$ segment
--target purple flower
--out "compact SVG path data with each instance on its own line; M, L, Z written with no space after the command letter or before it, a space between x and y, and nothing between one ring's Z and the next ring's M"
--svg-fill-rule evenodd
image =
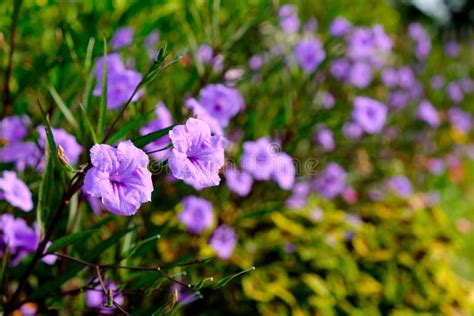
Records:
M213 120L208 123L210 125L214 124L214 120L223 128L227 127L231 118L238 114L244 107L244 101L239 91L236 89L228 87L222 84L209 84L200 91L200 96L199 100L195 102L187 103L187 106L192 108L199 117L200 115L199 106L208 113Z
M129 27L122 27L124 28L119 28L114 35L111 41L111 48L115 50L120 49L129 45L133 42L134 32L133 28Z
M26 212L32 211L33 207L32 195L27 185L21 180L17 176L15 172L11 171L4 171L3 175L0 179L0 199L4 199L8 202L15 207L17 207Z
M444 46L444 50L446 54L447 55L451 57L455 57L459 55L460 49L460 48L459 44L455 41L448 41Z
M252 175L255 179L260 180L269 180L271 177L273 172L275 152L273 146L268 138L263 137L255 141L248 141L243 144L243 153L241 157L240 165L242 166L243 170L247 172Z
M431 50L431 42L430 38L428 34L422 26L418 23L411 23L408 27L408 31L409 35L415 42L415 54L418 59L425 59L429 54Z
M341 59L335 59L332 63L330 67L330 71L333 76L338 79L343 80L347 78L349 74L351 67L351 66L348 60L343 58L339 58Z
M410 196L413 192L412 184L411 183L407 177L403 176L396 176L387 180L387 184L388 188L401 197L406 197Z
M348 42L348 50L347 55L351 58L355 60L366 59L372 57L374 48L374 43L373 34L371 30L366 28L356 28L350 35Z
M354 102L353 119L366 133L370 134L374 134L380 132L383 128L387 115L387 110L386 106L379 102L370 98L364 96L360 96L355 98Z
M0 122L0 143L6 145L19 142L27 135L28 131L28 126L30 125L30 121L28 117L24 115L20 116L8 116L3 118Z
M107 307L105 306L108 302L108 298L100 284L93 289L87 290L85 294L85 298L86 304L89 307L97 309L101 314L109 315L114 313L116 309L116 306ZM119 292L116 292L117 287L114 283L110 282L106 282L105 286L109 289L111 289L113 294L113 301L119 305L123 304L124 300L123 294Z
M192 233L196 234L200 234L207 228L211 227L214 219L213 210L212 204L208 201L204 199L193 196L186 196L182 201L184 209L178 216L179 221L186 225L187 229Z
M97 144L92 147L90 151L90 157L93 167L89 169L85 177L84 186L87 193L96 197L100 197L102 202L108 211L118 215L130 216L135 214L142 203L151 201L151 195L153 188L150 171L147 168L149 161L148 156L141 150L134 146L131 141L119 142L117 148L103 144Z
M253 55L249 60L249 68L254 71L257 71L261 69L264 63L264 59L262 55Z
M40 150L36 144L32 142L18 142L16 143L12 143L4 147L0 147L0 162L7 163L15 162L15 168L20 171L24 170L28 166L34 167L39 164L42 154Z
M464 95L460 86L457 82L453 81L448 85L446 89L448 97L454 102L457 103L461 102L464 98Z
M304 32L311 33L316 31L317 27L317 20L313 17L312 17L305 23L303 27L304 31Z
M466 93L472 93L474 90L474 81L469 78L465 77L466 78L462 78L459 82L459 86L460 85L463 92Z
M335 99L333 95L331 93L327 92L325 92L323 96L323 105L325 109L329 109L333 108L335 103Z
M209 243L211 247L215 250L219 258L226 260L232 255L234 249L237 242L237 236L235 230L224 224L216 228L211 238Z
M127 102L142 79L141 74L133 70L126 69L121 71L108 71L107 76L107 107L110 109L116 109L123 105ZM94 96L101 96L102 90L102 83L99 79L93 93ZM135 102L141 97L143 90L139 90L130 101Z
M471 115L463 111L458 107L452 107L452 108L448 110L448 118L452 125L457 129L461 131L466 133L470 131L472 127L472 119Z
M215 56L212 63L212 68L214 72L218 73L222 71L224 66L224 56L221 54L219 54Z
M398 73L395 69L391 68L387 68L382 71L381 76L383 84L388 88L393 88L398 85Z
M433 89L437 90L442 88L444 84L444 80L442 76L438 75L431 77L431 79L430 84L432 88Z
M397 90L392 92L391 92L388 97L388 101L387 102L391 109L400 109L406 107L408 103L410 100L410 94L403 90Z
M331 34L332 35L336 37L344 36L350 32L352 28L352 24L346 19L343 17L339 17L338 15L332 22L329 30Z
M119 73L125 71L125 65L122 58L119 54L115 53L111 53L113 54L108 54L106 59L107 61L107 75L109 76L113 73ZM103 64L103 57L98 57L96 60L95 71L95 75L97 80L100 85L102 84Z
M64 150L65 155L69 163L73 165L76 165L83 150L81 145L79 144L74 136L68 133L63 129L51 128L52 133L56 146L61 146ZM46 134L44 126L38 126L36 131L40 134L39 143L42 148L46 148L48 143ZM41 171L44 167L44 161L42 161L38 167Z
M330 130L326 128L322 128L316 133L315 138L316 142L321 145L324 151L327 152L334 150L335 146L333 135L333 134Z
M238 170L234 168L229 168L225 173L226 181L228 188L239 195L243 197L248 195L250 193L253 183L253 179L251 175L246 172Z
M307 73L311 73L316 70L316 69L325 58L326 54L320 41L315 39L308 39L298 42L294 47L294 57L296 61L303 69Z
M367 63L363 62L357 62L350 68L349 78L348 78L350 83L354 86L358 88L364 88L368 86L372 80L372 68Z
M296 182L292 189L292 193L290 197L286 200L286 205L290 208L299 208L304 207L307 203L307 199L309 195L310 191L310 184L306 181Z
M168 127L172 125L173 121L171 115L169 111L163 102L158 102L155 109L156 118L140 129L140 135L146 135L160 130ZM164 148L170 143L170 139L168 135L162 137L145 146L146 152L151 152L151 156L155 159L161 161L166 160L171 152L171 148L164 150L160 150Z
M220 183L219 170L224 164L224 151L227 141L224 137L217 135L211 137L211 131L208 125L203 121L193 118L189 118L185 125L179 125L175 127L168 133L174 147L169 157L168 164L172 172L174 177L182 180L193 187L198 190L202 189L206 187L218 185Z
M213 59L214 52L212 47L206 44L201 44L198 48L197 56L198 56L199 61L203 64L205 64L209 65L212 63Z
M149 49L153 49L156 46L160 39L160 35L159 31L155 30L150 33L145 37L143 42L145 47Z
M402 67L398 69L398 80L400 87L407 88L409 88L414 84L415 80L415 76L411 68L407 67Z
M352 122L348 122L344 124L343 129L343 133L346 138L351 139L359 139L362 135L364 131L363 130L357 123Z
M444 172L444 171L446 167L444 161L441 159L431 159L428 163L428 169L431 173L435 175L439 175Z
M322 196L327 199L332 199L343 192L346 186L346 172L338 164L334 163L330 163L320 175L316 177L313 182L313 186L316 192L318 192Z
M384 29L381 25L377 24L372 27L372 28L374 44L376 48L382 52L389 52L392 48L393 43L389 36L385 33Z
M187 108L192 110L194 115L197 119L201 120L208 124L212 132L213 133L219 135L223 135L224 133L222 126L221 126L219 121L208 112L196 99L192 98L185 100L185 105Z
M429 124L431 127L435 128L439 126L440 124L440 120L438 112L436 110L430 102L426 100L423 100L420 104L418 109L418 113L417 115L418 119L422 120Z
M279 10L278 15L279 17L280 27L284 30L289 33L293 33L298 31L300 24L300 22L296 12L295 6L288 4L282 6Z
M291 189L295 181L296 169L294 165L293 161L291 157L285 153L277 153L273 159L272 179L277 182L280 187L285 190Z

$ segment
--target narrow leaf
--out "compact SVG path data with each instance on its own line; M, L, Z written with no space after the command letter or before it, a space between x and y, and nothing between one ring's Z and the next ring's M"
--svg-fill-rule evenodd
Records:
M133 142L137 147L141 148L150 143L168 134L168 132L175 126L173 125L168 127L148 134L140 137L133 140Z
M65 236L53 242L51 246L49 247L47 251L48 253L52 253L58 250L66 247L70 245L78 242L88 238L89 237L95 232L98 230L96 229L90 229L84 231L75 233L67 236Z
M255 267L253 266L249 268L233 275L228 276L222 279L217 282L210 288L215 289L216 289L220 288L224 286L233 279L248 272L255 270Z
M49 86L49 91L58 107L70 125L71 124L77 130L79 126L73 115L60 96L53 86L51 86L53 85Z
M112 136L110 138L107 142L109 144L113 144L115 143L123 137L131 130L141 125L145 122L146 122L150 114L154 112L155 111L150 111L150 112L143 114L126 124L118 131Z
M137 244L131 245L131 247L123 252L122 255L125 258L131 257L135 252L148 243L155 241L160 238L162 237L158 234L158 235L153 236L139 242Z
M45 166L41 180L39 189L38 200L36 209L36 213L37 223L39 227L41 234L45 233L44 232L46 219L49 212L51 200L52 190L54 178L54 173L52 159L51 155L49 150L45 150Z
M107 45L105 37L104 40L104 50L103 59L102 80L102 84L101 99L99 109L99 118L98 122L97 131L98 139L102 139L105 132L106 122L107 100Z

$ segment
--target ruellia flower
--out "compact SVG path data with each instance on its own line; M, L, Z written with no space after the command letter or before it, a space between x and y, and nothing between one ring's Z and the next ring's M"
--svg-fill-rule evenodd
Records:
M113 37L111 41L111 45L112 49L120 49L129 45L133 43L133 39L134 35L135 32L133 28L129 27L122 27L117 30Z
M174 177L181 180L199 190L208 187L220 184L219 170L224 166L224 149L227 143L226 139L219 135L211 135L211 131L209 127L205 122L198 119L190 118L185 125L179 125L175 127L169 132L169 136L174 147L168 159L168 164Z
M0 199L4 199L13 206L19 208L24 211L27 212L31 211L33 208L32 194L28 187L22 180L18 178L15 172L11 171L4 171L2 176L0 179Z
M270 180L273 170L273 160L276 154L270 141L268 137L263 137L255 141L248 141L243 144L243 152L240 163L242 169L250 174L257 180Z
M234 250L235 246L237 242L237 236L234 230L230 227L224 224L216 228L211 238L209 243L211 247L215 250L219 258L226 260L231 256Z
M429 101L425 100L423 100L420 104L418 110L417 116L420 120L424 121L434 128L438 127L440 124L440 120L439 115L435 108L434 107Z
M282 189L287 190L291 189L293 185L295 180L296 170L293 160L288 154L281 152L275 155L273 162L272 178Z
M57 146L61 146L64 150L65 155L69 163L73 165L77 164L79 157L82 152L82 146L78 143L76 138L72 135L68 133L63 129L50 128L56 145ZM38 126L37 130L40 136L39 143L42 148L46 148L48 143L46 134L44 126ZM44 161L42 161L39 166L41 171L44 167Z
M229 168L225 173L226 183L230 190L243 197L248 195L252 189L253 179L251 175L244 171L240 171L234 168Z
M208 123L207 116L200 113L203 110L214 120L218 123L221 128L227 127L231 118L232 118L244 109L244 101L240 93L237 89L226 86L222 84L209 84L200 91L199 99L192 102L187 102L186 106L194 111L198 118L203 120L211 126L212 130L216 133L215 128L212 128L213 121Z
M130 216L135 214L141 205L143 203L151 201L151 195L153 188L150 171L147 168L149 161L148 156L141 150L133 145L132 141L125 141L118 144L117 148L103 144L98 144L93 146L90 151L90 157L93 167L89 169L85 177L84 186L87 193L95 197L99 197L107 210L118 215Z
M324 198L328 199L332 199L342 193L346 187L346 179L347 175L342 167L335 163L330 163L321 174L316 177L313 183L313 186L316 192L320 193Z
M368 97L360 96L355 98L354 102L353 119L366 133L370 134L374 134L380 132L383 128L387 115L387 109L385 105L379 102Z
M86 291L85 296L86 305L91 308L97 309L102 315L106 315L113 314L116 310L116 306L113 305L108 307L106 305L108 302L108 298L103 289L99 283L94 289L90 289ZM117 287L113 282L109 281L105 283L106 287L112 291L113 301L118 304L123 304L124 298L122 293L116 291Z
M201 234L205 229L210 227L213 223L214 217L212 204L208 201L202 198L199 198L195 196L186 196L182 201L184 209L178 216L179 221L186 225L187 229L191 232L195 234Z
M311 73L316 70L316 69L325 58L326 54L320 41L316 39L310 39L306 40L303 40L296 44L294 48L294 57L298 65L307 73Z
M409 197L413 192L412 184L408 178L404 176L394 176L386 181L387 186L392 192L401 197Z

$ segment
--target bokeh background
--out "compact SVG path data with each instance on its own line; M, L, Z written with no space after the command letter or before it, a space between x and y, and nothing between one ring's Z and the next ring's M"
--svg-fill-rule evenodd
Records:
M27 139L39 139L34 127L43 123L37 99L44 105L54 128L62 128L74 136L83 149L78 166L88 160L88 149L94 144L85 122L97 123L100 99L91 93L97 82L94 65L103 52L103 38L109 46L117 31L125 27L133 29L132 41L116 50L129 68L145 75L161 46L180 59L144 88L144 94L125 111L121 126L153 110L160 100L170 112L174 123L182 123L194 114L185 105L186 98L198 97L201 89L215 82L237 88L244 100L246 108L233 118L223 133L230 141L226 149L227 166L238 166L244 143L268 136L274 149L291 155L296 165L296 182L285 190L273 181L256 181L248 195L241 196L228 187L223 171L221 185L200 191L170 178L166 168L155 169L153 199L129 219L102 210L95 213L85 197L77 194L54 239L98 226L92 237L67 247L67 253L78 258L93 252L103 239L116 238L114 245L95 253L94 262L141 266L166 265L204 257L213 258L195 265L174 267L168 272L193 288L183 287L154 272L118 270L107 271L107 278L117 285L116 293L124 296L122 307L132 315L149 315L154 312L195 315L467 315L474 313L474 155L472 122L474 113L474 2L458 0L374 1L334 0L288 1L91 1L8 0L0 2L0 81L2 85L3 116L28 114L32 127ZM64 292L86 284L95 274L60 259L53 266L39 265L23 295L35 298L29 303L29 313L68 315L99 313L80 292L65 296ZM332 69L336 60L350 60L351 33L358 28L372 28L377 24L390 42L390 49L371 53L379 63L359 72L347 67L337 76ZM389 109L383 129L376 133L349 138L343 127L351 121L356 96L367 96L384 104ZM214 225L200 234L191 234L178 219L184 196L196 195L213 203ZM326 56L314 71L306 72L295 58L295 45L305 39L319 39ZM234 229L238 240L230 258L220 259L209 244L214 228L223 223ZM334 179L319 185L315 184L335 162L346 172L340 192L329 198L323 191ZM34 202L38 197L42 173L28 167L18 173L32 191ZM427 99L438 114L439 123L434 127L419 118L419 105ZM30 225L36 220L34 212L23 213L0 200L0 211L23 217ZM351 23L351 31L336 37L330 27L338 16ZM399 77L392 86L382 74L388 69L408 73L407 83ZM21 278L26 262L8 269L12 286ZM133 139L139 136L140 125L131 127L121 138ZM72 127L59 103L68 108L80 126ZM317 137L322 129L330 130L333 146ZM60 183L51 194L51 206L59 202ZM212 48L208 60L201 53L202 44ZM119 111L109 109L106 122L111 123ZM413 24L423 28L423 36L413 36ZM213 285L245 270L222 287ZM14 170L14 163L1 163L1 170ZM15 37L15 47L9 62L12 33ZM460 120L452 112L453 107L462 111ZM141 242L131 255L122 255ZM390 181L403 176L402 184ZM106 312L122 314L117 308Z

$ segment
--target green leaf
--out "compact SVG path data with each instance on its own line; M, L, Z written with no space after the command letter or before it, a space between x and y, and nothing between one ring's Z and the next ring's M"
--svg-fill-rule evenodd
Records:
M87 114L86 110L82 104L80 104L81 114L82 112L82 117L86 127L90 134L94 143L98 143L98 139L94 129L90 120Z
M8 275L10 263L10 248L8 244L7 244L4 250L3 258L1 259L0 282L0 292L1 296L5 296L8 294L3 291L7 288L2 285L6 282L8 282Z
M150 112L143 114L126 124L117 132L112 136L110 138L107 142L109 144L113 144L115 143L123 137L131 130L137 127L138 126L142 125L142 123L146 122L150 114L151 114L155 111L150 111Z
M77 275L80 271L87 267L83 265L78 263L71 263L68 268L60 273L57 277L52 280L41 285L37 290L33 292L29 298L34 299L42 298L52 292L56 291L61 285ZM119 240L130 231L135 228L132 228L127 230L120 232L115 233L110 237L100 243L90 251L87 252L79 258L89 262L94 262L109 248L116 245Z
M212 286L211 287L212 289L216 289L220 288L224 286L233 279L250 271L256 270L255 269L255 267L253 266L249 268L233 275L228 276L222 279L217 282Z
M38 196L38 200L36 210L36 220L41 234L44 234L45 224L49 214L52 192L54 177L54 168L52 158L49 150L45 150L45 166L41 180Z
M97 131L98 139L102 139L105 132L106 123L107 101L107 43L104 37L104 46L103 59L102 80L102 84L101 99L99 109L99 118L98 122Z
M201 290L204 286L206 282L211 282L213 281L213 277L207 277L209 278L205 278L196 283L193 288L196 290Z
M67 236L65 236L53 242L46 252L51 253L52 253L60 249L64 248L68 246L84 239L86 239L91 236L94 232L99 231L96 229L90 229L84 231L75 233Z
M137 147L142 148L146 145L168 134L168 132L176 125L173 125L168 127L148 134L135 139L132 141Z
M61 111L68 122L70 124L77 130L79 126L72 113L66 105L53 86L51 86L53 85L49 86L49 91L55 102L60 110Z
M158 235L153 236L139 242L137 244L131 245L131 247L123 252L122 255L125 258L131 257L134 254L143 246L149 243L158 239L162 237L158 234Z

